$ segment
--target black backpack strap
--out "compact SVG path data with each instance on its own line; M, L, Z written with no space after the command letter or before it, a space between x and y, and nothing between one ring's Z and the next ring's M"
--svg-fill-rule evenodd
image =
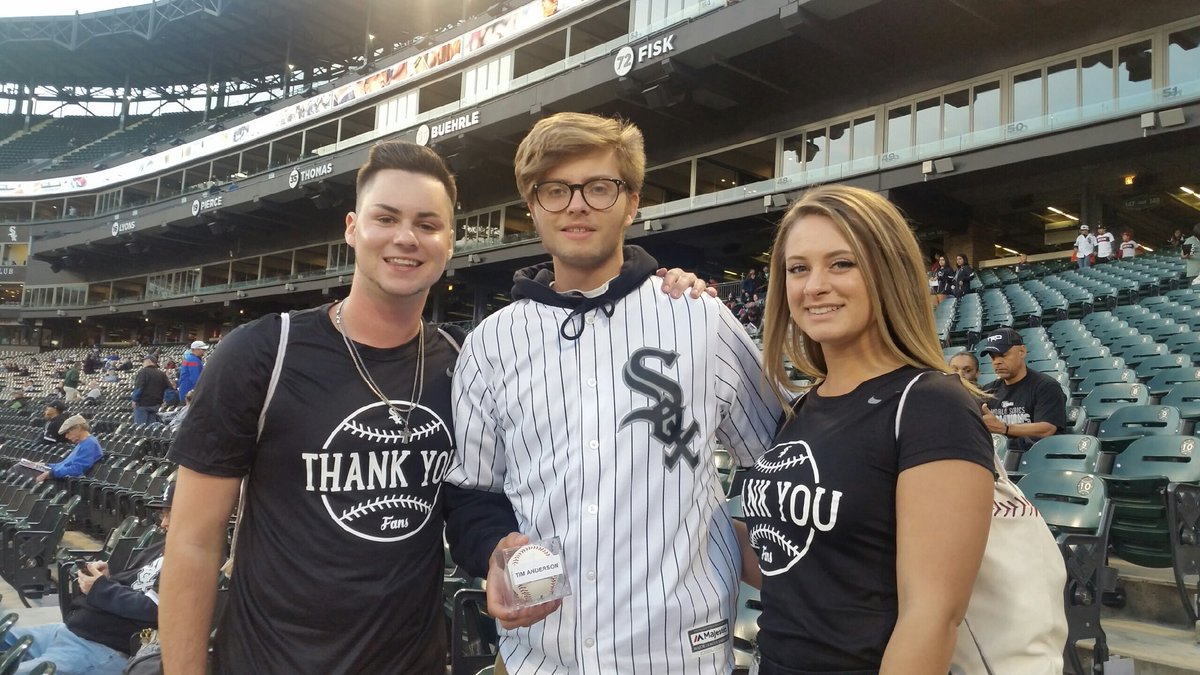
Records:
M468 334L462 327L454 324L442 324L437 326L437 331L451 346L455 353L460 353L462 346Z

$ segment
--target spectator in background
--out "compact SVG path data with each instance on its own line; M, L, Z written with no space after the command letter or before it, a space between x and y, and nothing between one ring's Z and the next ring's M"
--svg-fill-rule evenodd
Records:
M7 649L26 636L32 636L34 641L17 673L27 673L44 663L53 662L61 674L118 675L124 671L131 636L147 628L156 628L158 620L158 578L163 562L165 537L132 557L126 570L112 571L106 562L90 562L75 571L81 594L75 597L64 616L65 622L25 627L15 625L4 638L3 647ZM159 529L168 532L174 486L171 482L162 500L148 502L146 506L163 509Z
M62 386L65 392L65 400L68 404L81 398L78 390L80 379L80 374L81 364L74 361L63 377Z
M1026 367L1027 350L1019 333L1011 328L1000 328L986 336L986 345L979 354L991 357L997 379L981 388L993 397L982 405L984 422L989 431L1016 440L1020 449L1028 449L1038 440L1061 432L1066 426L1066 396L1058 382L1047 375Z
M1096 238L1089 231L1089 226L1085 224L1080 224L1079 233L1075 241L1074 248L1078 268L1081 269L1087 268L1091 263L1090 257L1095 253L1096 243Z
M55 401L50 403L45 407L44 414L45 423L39 443L49 445L66 441L60 434L61 427L66 418L63 414L67 407L65 403L61 401Z
M83 405L88 406L98 405L103 394L99 381L93 381L87 385L89 389L83 398Z
M194 389L184 397L184 406L172 412L164 413L165 414L170 414L171 416L168 422L168 427L171 432L177 431L186 417L191 408L191 404L194 397Z
M960 253L956 258L957 269L955 270L953 280L953 291L955 296L961 299L963 295L971 292L970 283L975 279L976 275L969 263L968 256L964 253Z
M753 268L748 271L747 276L742 279L741 286L741 300L743 303L751 301L758 292L759 283L757 277L757 271Z
M187 393L196 387L203 369L203 358L209 347L203 340L197 340L191 343L189 350L184 356L178 368L178 393L181 398L186 397Z
M12 399L8 405L10 410L19 411L27 407L28 405L28 401L25 396L25 391L21 388L15 388Z
M949 295L953 293L954 281L954 269L949 265L945 255L939 255L933 269L936 285L934 290L939 304L942 301Z
M1137 249L1144 248L1133 239L1131 231L1126 230L1122 232L1122 240L1119 246L1120 254L1120 258L1125 259L1134 258L1137 253Z
M85 474L103 455L103 451L98 441L90 433L90 425L82 415L76 414L63 421L59 432L69 441L76 444L75 449L61 462L50 464L47 470L36 478L38 484L50 478L61 479Z
M952 356L949 361L949 367L965 381L973 385L977 385L979 377L979 362L977 357L971 352L967 350L963 350Z
M1024 272L1028 272L1032 270L1032 265L1029 263L1027 254L1021 254L1019 257L1019 261L1014 266L1014 272L1018 274L1018 275Z
M1186 262L1186 269L1185 273L1186 277L1191 279L1191 285L1200 285L1200 222L1193 226L1193 231L1191 236L1184 240L1181 249L1181 256Z
M1106 226L1102 224L1098 226L1097 236L1095 236L1096 244L1096 264L1111 262L1114 258L1114 248L1115 236L1107 231Z
M134 404L134 413L133 420L135 424L149 423L159 421L158 412L164 401L167 390L175 390L168 378L158 367L156 359L148 355L143 360L143 367L135 377L132 397Z
M1181 229L1176 229L1171 237L1167 241L1167 245L1170 249L1178 251L1182 249L1183 242L1185 238Z

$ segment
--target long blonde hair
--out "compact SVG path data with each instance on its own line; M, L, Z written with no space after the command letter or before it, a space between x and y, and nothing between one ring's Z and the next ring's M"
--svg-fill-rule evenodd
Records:
M764 371L774 390L787 407L787 392L795 393L806 389L789 380L784 361L786 357L804 376L820 381L827 377L827 366L821 346L797 328L791 317L786 288L785 245L791 229L804 216L817 215L830 219L848 242L865 280L877 331L885 348L900 361L919 368L951 372L943 358L929 300L924 261L916 240L901 212L885 198L869 190L843 185L830 185L812 188L793 203L779 224L771 252L770 266L773 285L767 295L764 320Z

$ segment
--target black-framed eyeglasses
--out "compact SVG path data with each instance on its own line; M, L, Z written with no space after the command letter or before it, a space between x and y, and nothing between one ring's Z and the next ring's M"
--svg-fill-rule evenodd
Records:
M579 184L570 184L559 181L550 181L534 184L535 198L540 206L548 212L555 213L565 210L569 205L575 191L579 190L585 203L591 208L599 210L608 209L615 204L626 182L620 179L598 178Z

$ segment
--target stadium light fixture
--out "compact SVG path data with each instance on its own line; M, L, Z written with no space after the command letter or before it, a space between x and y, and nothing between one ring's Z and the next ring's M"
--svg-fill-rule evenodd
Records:
M98 171L104 170L108 168L107 164L100 162L93 165L93 170Z
M140 151L143 156L150 156L156 153L156 148L150 145L148 145L144 147Z
M1055 213L1077 222L1079 218L1068 213L1055 207L1051 206L1047 208L1048 210Z
M225 129L224 125L219 122L215 122L207 127L208 132L217 132L221 131Z
M253 114L260 117L270 113L272 110L270 106L266 104L263 104L252 110Z

